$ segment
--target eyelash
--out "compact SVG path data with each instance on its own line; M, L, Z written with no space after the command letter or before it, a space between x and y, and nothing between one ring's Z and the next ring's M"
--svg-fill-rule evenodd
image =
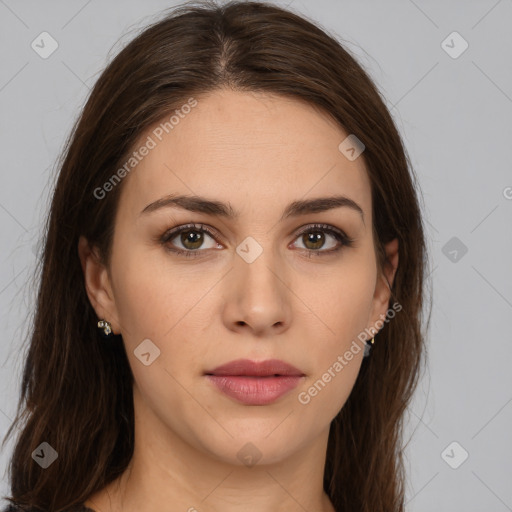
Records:
M354 240L338 229L326 224L313 224L308 226L296 234L296 238L307 233L314 232L323 232L331 235L341 244L338 248L325 251L318 250L304 249L310 256L331 255L338 252L344 247L353 247ZM168 230L161 236L159 240L162 245L166 245L172 239L183 232L199 232L206 233L215 239L217 235L213 230L206 225L202 224L187 224ZM200 256L201 250L185 250L167 247L168 250L176 254L188 257L196 257Z

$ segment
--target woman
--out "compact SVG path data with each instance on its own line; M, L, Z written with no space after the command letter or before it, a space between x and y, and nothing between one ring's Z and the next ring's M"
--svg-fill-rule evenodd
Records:
M404 413L421 371L424 335L421 328L426 257L424 233L414 176L398 133L375 85L354 58L332 37L305 18L271 4L245 1L218 6L212 3L185 4L142 32L116 57L99 78L65 148L47 226L38 298L17 417L8 434L24 419L10 463L11 510L174 511L404 511L404 479L401 437Z

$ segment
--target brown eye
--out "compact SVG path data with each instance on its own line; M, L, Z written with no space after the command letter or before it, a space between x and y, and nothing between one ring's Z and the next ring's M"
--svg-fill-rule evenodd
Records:
M341 231L332 226L320 224L318 225L308 226L297 235L300 239L303 245L303 248L310 254L321 255L337 253L343 246L353 246L353 240L351 239ZM329 237L335 241L333 243L326 242L327 238L325 237ZM325 248L327 243L327 250Z
M198 256L204 251L199 249L205 249L216 248L218 245L215 240L213 232L208 227L201 225L186 225L169 230L161 237L160 242L167 247L169 251L188 256ZM204 246L209 237L211 240L209 246Z
M320 249L325 245L325 240L326 234L319 232L310 232L302 235L302 240L305 246L308 250L312 249L313 250Z
M168 250L177 254L189 257L194 257L201 256L205 249L220 248L221 246L216 241L216 234L212 229L205 225L200 225L190 224L188 225L180 226L167 231L160 239L160 243L165 246ZM353 240L340 230L330 225L318 224L308 226L296 235L296 239L300 239L303 246L298 248L304 249L309 255L331 255L338 252L345 246L349 247L353 245ZM204 246L209 237L211 241L209 246ZM329 243L329 236L331 240Z
M204 240L204 234L194 230L189 230L183 231L179 234L181 244L187 249L191 250L200 248Z

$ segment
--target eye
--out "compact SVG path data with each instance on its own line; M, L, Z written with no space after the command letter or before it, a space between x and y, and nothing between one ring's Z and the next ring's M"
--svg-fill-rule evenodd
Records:
M204 244L205 234L212 239L217 235L210 228L204 225L190 224L177 227L166 232L160 240L162 244L167 245L177 238L177 242L172 243L171 245L175 245L176 243L180 243L182 248L167 248L172 252L189 257L195 257L199 255L198 249ZM205 249L212 248L219 244L214 243Z
M205 225L201 224L189 224L174 228L165 232L160 239L161 244L167 246L168 250L174 253L188 257L195 257L200 256L201 251L199 249L221 248L222 246L214 241L218 236L212 229ZM329 255L340 251L343 246L351 247L354 241L340 230L332 226L324 224L316 224L307 226L295 236L302 237L301 240L304 245L303 249L311 256ZM336 241L333 248L326 250L318 250L325 246L326 235ZM212 240L208 247L204 247L205 235ZM181 248L176 246L176 244L181 244Z
M340 251L342 247L346 246L349 247L353 246L354 240L350 238L340 230L332 226L324 224L315 224L306 227L297 235L305 247L303 247L309 254L319 256L332 254ZM325 246L326 235L338 242L338 247L335 242L328 250L317 250Z

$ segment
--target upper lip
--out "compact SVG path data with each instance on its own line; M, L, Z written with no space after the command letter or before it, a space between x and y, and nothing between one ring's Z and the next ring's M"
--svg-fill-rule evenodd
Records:
M230 376L271 376L275 375L290 376L304 376L303 372L291 365L281 360L273 359L262 361L254 361L246 359L238 359L219 366L211 371L207 371L205 375Z

